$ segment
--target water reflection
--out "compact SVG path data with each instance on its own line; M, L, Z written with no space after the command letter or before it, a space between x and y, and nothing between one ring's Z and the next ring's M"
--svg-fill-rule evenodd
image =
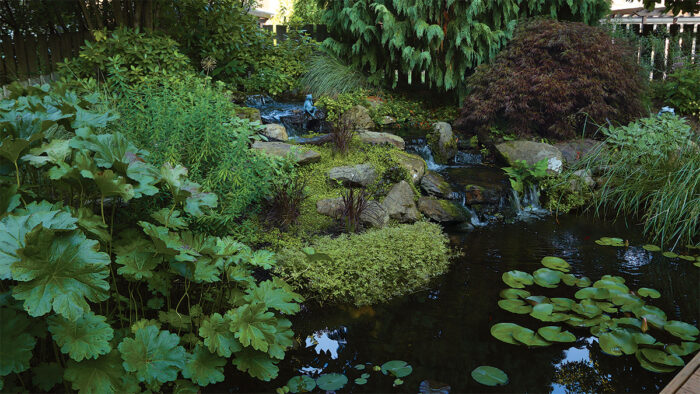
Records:
M348 342L342 337L347 331L347 327L341 327L333 330L326 329L318 331L307 337L305 343L307 348L314 346L313 347L316 354L321 354L326 353L334 360L338 358L338 353L344 346Z

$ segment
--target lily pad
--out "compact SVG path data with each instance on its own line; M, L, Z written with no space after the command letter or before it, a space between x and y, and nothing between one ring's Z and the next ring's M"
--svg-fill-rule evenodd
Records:
M553 342L576 342L576 336L568 331L562 331L562 328L558 326L546 326L538 329L538 334L543 338L548 341Z
M637 294L640 296L645 297L649 297L655 299L660 298L661 294L657 290L649 288L643 288L645 287L638 289Z
M605 302L597 301L596 300L595 305L604 312L609 313L617 313L618 309L611 303L609 302Z
M523 288L527 285L533 285L533 279L532 275L522 271L513 270L503 273L502 278L505 284L513 288Z
M619 318L613 319L613 322L620 326L625 326L632 327L637 329L641 329L642 325L642 321L638 319L629 317L622 317L624 318Z
M366 384L368 380L364 377L359 377L361 378L356 378L354 381L355 384L362 385Z
M590 319L595 317L601 314L602 310L596 305L594 301L588 300L582 300L581 302L572 306L571 310Z
M393 360L383 364L381 367L381 370L384 375L390 374L397 378L401 378L410 375L412 372L412 368L409 364L404 361L400 360Z
M632 335L634 340L637 345L647 346L649 345L653 345L657 343L655 338L652 336L648 334L637 332L633 332Z
M682 342L680 345L676 344L668 346L667 351L672 354L679 356L685 356L693 353L700 350L700 344L693 342Z
M579 278L576 282L576 286L582 288L584 288L590 286L592 282L590 278L584 276L584 277Z
M542 265L548 268L564 272L569 272L571 267L565 260L558 257L546 256L541 261Z
M599 339L599 344L602 351L610 355L619 356L623 354L633 355L637 350L637 344L630 332L624 329L617 329L606 333L600 334Z
M542 287L549 288L556 288L561 280L560 272L547 268L542 268L537 270L533 273L534 283Z
M623 284L625 283L625 279L623 277L606 274L601 277L602 280L610 280Z
M609 298L610 294L609 290L605 288L593 287L585 287L576 292L574 296L578 299L591 299L604 300Z
M667 251L662 253L663 256L669 258L676 258L679 256L676 253Z
M547 341L532 330L525 328L520 327L522 329L514 331L513 336L517 341L531 347L540 347L552 345Z
M363 370L365 369L365 365L363 364L358 364L353 367L357 370Z
M595 241L596 244L604 246L614 246L618 247L625 246L625 242L622 238L610 237L603 237L598 240Z
M679 255L678 257L681 259L688 261L694 262L695 261L695 257L687 255Z
M616 293L611 295L613 296L609 299L616 305L618 306L627 305L640 307L645 303L642 299L635 295L627 293L627 294Z
M508 383L508 378L507 374L503 371L497 368L490 366L480 366L471 371L471 375L474 380L481 384L489 386L493 386L504 385Z
M516 330L517 331L524 328L514 323L498 323L490 328L491 335L500 340L509 344L518 345L519 343L514 339L513 334Z
M635 353L635 355L640 364L643 368L652 372L658 373L662 373L673 372L678 368L668 366L661 364L657 364L652 362L645 357L642 353L641 349Z
M663 329L673 335L683 340L688 341L695 341L697 337L700 332L696 327L690 324L680 321L672 321L674 320L668 322L664 325Z
M537 319L545 321L552 315L554 307L552 304L543 303L533 306L532 311L529 315Z
M557 312L565 312L571 310L571 309L576 302L575 301L568 298L551 298L550 301L554 306L554 311Z
M563 282L568 286L575 286L578 280L575 275L571 274L563 274L561 275L560 275L562 282Z
M291 393L296 393L311 392L316 386L316 381L312 378L305 375L296 376L288 380L286 385Z
M331 373L327 374L323 374L318 377L316 381L317 386L322 390L331 391L335 391L340 389L344 387L347 383L348 379L345 375L336 373Z
M642 349L640 349L640 353L648 360L653 363L667 366L672 367L681 367L685 365L685 363L678 355L666 353L664 350L645 348Z
M628 287L622 283L609 279L603 279L596 281L593 285L594 288L602 288L610 290L616 290L622 293L628 293L629 291Z
M501 298L508 299L514 299L523 298L523 299L530 296L530 292L521 289L509 288L510 289L505 289L500 292L499 294Z
M655 252L661 251L662 249L658 246L650 244L645 244L647 245L643 245L642 248L648 251Z
M532 312L533 308L525 303L525 301L518 299L508 299L504 300L498 300L498 306L507 311L518 314L527 314Z

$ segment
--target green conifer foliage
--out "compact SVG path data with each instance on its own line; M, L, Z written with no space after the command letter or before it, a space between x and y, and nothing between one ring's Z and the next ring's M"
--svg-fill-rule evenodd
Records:
M492 58L508 41L519 18L542 15L594 24L609 10L608 0L498 0L494 1L478 0L461 1L453 0L318 0L320 6L326 9L322 21L328 26L331 36L322 43L325 49L370 74L370 82L396 85L395 70L404 75L412 74L413 80L419 80L425 71L425 82L437 90L464 92L464 79L474 67Z

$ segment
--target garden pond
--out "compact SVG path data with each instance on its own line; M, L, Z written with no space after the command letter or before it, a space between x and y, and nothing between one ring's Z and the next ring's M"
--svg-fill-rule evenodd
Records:
M344 374L350 379L341 392L413 392L430 387L437 392L449 385L451 392L599 392L603 391L658 392L672 379L675 373L654 373L643 369L634 355L611 356L602 352L588 328L575 328L564 324L539 322L526 315L515 315L498 307L499 293L507 287L502 280L502 273L513 270L532 272L542 267L540 260L546 256L560 256L570 264L572 274L597 280L605 274L619 275L630 289L645 287L659 290L662 297L648 301L666 312L668 318L698 325L700 302L698 287L700 270L691 262L644 250L640 227L627 228L623 222L607 223L590 217L570 215L505 224L491 224L466 233L458 229L448 230L453 245L464 253L455 259L450 272L439 278L425 291L394 300L390 303L368 307L313 307L313 299L293 320L297 341L280 365L279 379L264 385L257 381L240 381L240 386L225 388L232 391L270 391L285 384L294 375ZM534 329L548 325L560 325L577 335L577 341L542 347L515 346L497 340L490 333L491 327L498 322L512 322ZM481 365L495 366L507 373L509 381L505 386L490 387L479 384L471 377L471 371ZM390 360L403 360L412 367L412 374L402 377L403 383L393 388L394 378L372 369ZM599 246L595 241L604 236L615 236L629 241L630 247ZM572 297L566 285L559 289L546 289L530 285L527 290L544 291L553 298L559 290L567 294L559 297ZM358 385L353 382L364 373L370 374L366 384ZM362 371L355 368L359 364L367 365Z

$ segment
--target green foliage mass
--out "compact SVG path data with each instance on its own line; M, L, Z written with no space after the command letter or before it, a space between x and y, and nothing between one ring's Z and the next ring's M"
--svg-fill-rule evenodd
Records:
M269 193L272 183L276 177L284 177L282 170L288 163L283 160L276 160L250 149L249 145L259 128L258 124L236 117L236 108L222 87L195 76L184 78L154 78L125 90L123 97L115 102L115 106L121 117L110 126L110 130L120 130L139 146L151 150L151 161L158 165L168 162L181 163L188 168L190 178L201 184L205 189L220 195L220 204L218 209L198 218L197 222L222 233L252 205L263 200Z
M547 169L548 163L547 159L543 159L531 166L524 160L516 160L511 167L502 168L509 177L511 187L517 192L522 194L527 189L537 184L539 180L547 175Z
M592 201L592 190L577 176L573 174L569 169L563 173L555 176L548 176L538 182L542 192L542 206L557 215L569 213L570 211L582 208Z
M463 95L465 89L465 78L474 67L491 59L508 41L519 18L540 15L595 24L609 8L609 3L604 0L567 1L561 0L512 0L496 2L441 0L421 0L410 2L387 0L334 1L320 0L318 4L326 8L322 21L329 27L331 37L323 42L323 48L367 73L371 82L389 84L395 83L395 69L405 75L411 73L415 76L425 71L425 80L435 88L444 91L455 91Z
M393 297L417 291L425 287L430 279L446 271L449 264L449 254L448 241L439 225L426 222L418 222L411 225L407 224L379 229L373 229L361 234L348 235L344 234L336 238L322 237L315 240L310 246L320 255L327 255L326 259L311 259L299 249L289 249L280 252L280 271L295 283L302 283L304 288L322 302L351 302L359 306L385 301Z
M285 317L298 312L303 298L276 276L261 281L252 275L275 267L275 254L264 250L255 251L231 238L192 231L188 223L216 207L218 198L187 177L188 168L165 161L156 167L146 151L137 147L123 133L106 128L116 117L93 95L85 96L49 86L23 88L17 85L0 105L0 255L0 378L4 378L2 390L13 392L50 390L64 379L67 387L82 393L152 392L173 391L174 382L181 374L192 387L224 381L223 368L228 359L242 371L266 381L277 376L277 363L292 344L291 322ZM204 120L191 118L190 128Z
M700 65L689 63L680 67L669 74L665 80L656 83L654 90L654 97L666 106L672 107L680 114L690 116L697 120L700 120Z
M594 195L594 205L599 213L610 212L617 217L624 215L634 215L644 221L644 234L657 243L672 249L678 245L696 244L700 233L700 152L698 136L684 119L666 113L657 117L644 118L625 126L605 128L601 131L607 138L607 149L602 145L580 164L595 173L601 173L603 181L599 191Z

